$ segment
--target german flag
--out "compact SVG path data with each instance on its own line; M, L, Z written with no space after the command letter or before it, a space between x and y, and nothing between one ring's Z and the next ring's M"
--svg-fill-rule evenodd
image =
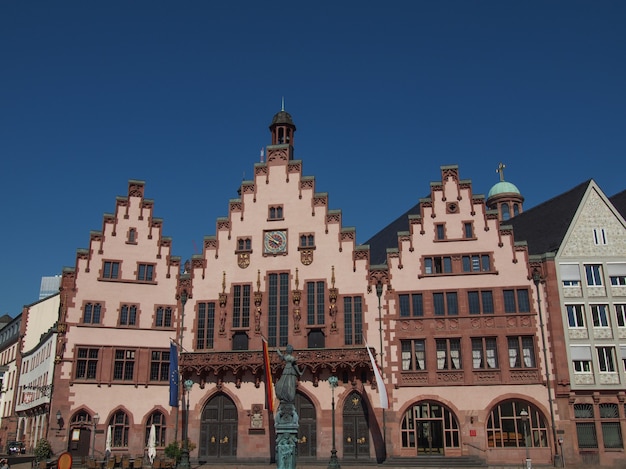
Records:
M271 371L269 354L268 347L268 343L266 339L262 336L263 352L263 358L265 374L266 408L269 412L273 414L274 410L274 398L273 383Z

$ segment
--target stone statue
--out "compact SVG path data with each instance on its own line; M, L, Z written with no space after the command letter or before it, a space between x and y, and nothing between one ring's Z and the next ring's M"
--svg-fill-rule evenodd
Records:
M275 393L280 402L293 404L295 401L296 387L297 379L304 373L298 367L296 363L296 359L293 355L293 345L287 345L285 354L281 353L279 349L277 349L277 353L285 363L285 365L281 376L275 386Z

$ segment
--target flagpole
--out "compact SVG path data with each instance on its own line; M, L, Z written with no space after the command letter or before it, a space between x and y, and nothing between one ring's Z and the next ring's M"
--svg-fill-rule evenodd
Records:
M180 295L181 307L181 316L180 339L180 349L182 349L183 341L184 330L185 308L186 303L188 298L187 291L183 290ZM177 405L176 410L176 420L175 441L177 441L178 429L178 416L179 408ZM182 373L179 372L179 390L180 388L180 384L182 384ZM180 365L180 355L181 351L178 349L179 367Z
M382 321L382 312L381 299L383 292L383 284L379 279L376 285L376 292L378 299L379 332L380 348L380 372L382 376L383 370L383 344ZM383 430L384 458L386 460L387 453L386 438L386 410L383 406L382 412ZM383 390L379 389L379 392L383 392Z

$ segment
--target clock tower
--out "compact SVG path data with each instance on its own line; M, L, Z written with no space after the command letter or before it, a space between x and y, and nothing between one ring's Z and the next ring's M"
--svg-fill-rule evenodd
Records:
M267 163L271 165L283 163L289 160L293 160L293 155L294 149L293 144L296 127L290 114L284 110L284 103L280 111L275 114L269 127L272 137L272 143L267 148Z

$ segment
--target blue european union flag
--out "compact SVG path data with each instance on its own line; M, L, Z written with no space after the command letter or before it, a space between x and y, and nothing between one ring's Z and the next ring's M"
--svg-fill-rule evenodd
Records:
M177 347L171 342L170 347L169 377L170 384L169 405L173 407L178 407L179 381L178 358Z

